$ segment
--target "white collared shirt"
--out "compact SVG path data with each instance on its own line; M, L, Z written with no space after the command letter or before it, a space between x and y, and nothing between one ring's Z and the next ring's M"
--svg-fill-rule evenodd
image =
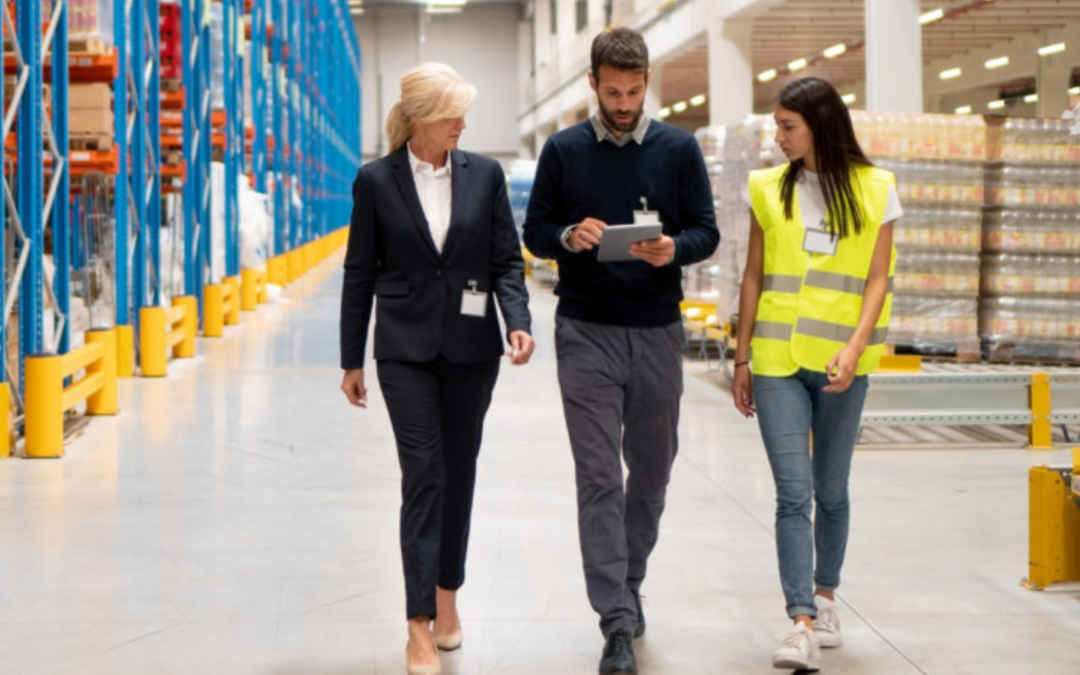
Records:
M421 205L437 250L441 253L448 233L451 211L451 159L448 153L445 165L437 170L432 164L421 160L414 155L410 146L408 150L410 166Z

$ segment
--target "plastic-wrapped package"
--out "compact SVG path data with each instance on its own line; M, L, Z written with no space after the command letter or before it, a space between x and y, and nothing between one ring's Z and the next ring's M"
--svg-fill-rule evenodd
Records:
M69 39L74 40L97 39L110 46L114 44L114 0L67 0L67 6Z
M240 222L240 263L242 268L255 269L264 267L269 256L273 225L270 213L270 201L266 195L250 188L246 175L240 173L237 178L239 189L238 195Z

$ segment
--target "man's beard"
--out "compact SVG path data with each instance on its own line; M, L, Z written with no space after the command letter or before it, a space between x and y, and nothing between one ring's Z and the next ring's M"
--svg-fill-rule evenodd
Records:
M608 127L612 130L621 133L631 132L635 130L639 123L643 112L644 103L633 113L633 117L627 122L619 123L612 112L604 107L602 103L599 103L599 109L601 117ZM628 111L615 111L619 113L623 113Z

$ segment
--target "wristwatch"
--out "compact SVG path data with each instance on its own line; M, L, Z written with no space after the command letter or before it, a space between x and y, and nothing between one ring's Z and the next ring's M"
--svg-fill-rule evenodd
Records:
M577 227L576 224L564 228L559 237L560 242L564 248L570 251L576 252L578 249L573 248L569 241L572 234Z

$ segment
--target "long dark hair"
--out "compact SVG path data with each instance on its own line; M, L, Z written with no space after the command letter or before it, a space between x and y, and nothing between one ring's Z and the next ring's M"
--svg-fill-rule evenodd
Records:
M777 100L779 105L802 116L812 133L814 152L821 190L828 209L828 220L840 238L846 237L852 228L856 234L862 231L865 216L858 207L851 179L855 165L872 166L858 143L847 107L831 84L820 78L808 77L791 82L782 89ZM781 193L786 217L791 220L795 184L804 168L802 159L790 162L781 180Z

